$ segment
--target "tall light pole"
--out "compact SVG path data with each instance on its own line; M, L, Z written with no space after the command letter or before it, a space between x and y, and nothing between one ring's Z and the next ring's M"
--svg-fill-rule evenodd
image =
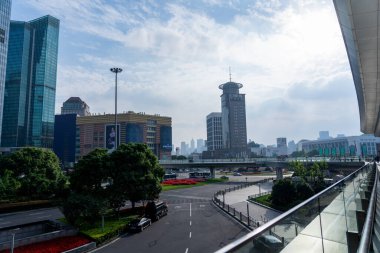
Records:
M115 67L110 69L111 72L115 73L115 145L114 147L116 151L118 144L118 137L117 120L117 75L122 72L122 69L120 68Z

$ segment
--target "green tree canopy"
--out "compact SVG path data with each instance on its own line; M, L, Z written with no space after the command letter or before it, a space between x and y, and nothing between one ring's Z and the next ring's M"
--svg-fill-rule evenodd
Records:
M156 156L152 152L147 145L138 143L121 144L117 150L110 154L110 168L109 170L112 183L109 188L114 201L114 207L117 207L119 200L116 196L131 200L133 207L134 203L140 200L151 200L157 198L160 191L161 191L161 187L160 183L165 172L159 164Z
M286 180L280 180L274 184L273 188L272 189L272 203L275 205L281 206L285 207L292 203L296 198L296 189L295 187L290 180L284 179Z
M56 155L50 149L36 148L29 147L27 148L23 148L2 159L0 169L0 176L3 177L6 173L7 170L12 172L13 179L19 182L20 186L17 190L17 195L33 198L44 198L49 197L61 191L66 186L67 180L62 171L59 165L59 161Z
M109 156L106 149L95 149L86 155L81 159L77 163L74 168L74 172L70 176L70 183L71 189L77 193L88 193L94 195L104 195L104 188L102 188L102 182L105 182L108 177L108 163Z

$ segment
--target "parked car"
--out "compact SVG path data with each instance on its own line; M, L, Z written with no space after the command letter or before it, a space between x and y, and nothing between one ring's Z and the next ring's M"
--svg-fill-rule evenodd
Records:
M152 222L151 223L151 219L144 217L140 218L137 218L131 221L129 225L129 230L132 231L141 232L146 228L150 226Z
M272 235L262 235L254 240L253 242L255 250L256 249L261 251L259 252L272 253L276 253L280 252L283 248L284 246L281 240L276 237Z
M242 174L238 172L234 172L233 175L234 176L242 176Z

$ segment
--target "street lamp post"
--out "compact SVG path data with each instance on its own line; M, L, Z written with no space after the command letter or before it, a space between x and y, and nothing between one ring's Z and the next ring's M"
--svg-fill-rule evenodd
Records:
M15 252L14 251L15 241L15 236L16 232L20 230L20 228L16 228L14 229L13 229L10 231L12 235L11 249L11 253Z
M115 144L114 148L116 151L118 144L118 137L117 120L117 75L122 72L122 69L120 68L115 67L110 69L111 72L115 73Z

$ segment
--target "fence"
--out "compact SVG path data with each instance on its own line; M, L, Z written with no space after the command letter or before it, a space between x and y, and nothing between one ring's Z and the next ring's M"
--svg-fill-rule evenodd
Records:
M246 183L225 189L226 190L221 190L214 193L213 201L216 205L227 213L232 217L241 223L249 229L252 230L258 227L264 223L266 221L260 221L250 216L248 211L247 215L237 210L224 202L224 195L227 193L238 190L255 185L260 184L271 181L274 179L272 178L267 178L269 179L264 179L259 181ZM264 193L254 194L260 196L268 194L267 192L262 192ZM218 196L223 196L223 201L218 198ZM253 196L255 195L251 195L249 197Z

